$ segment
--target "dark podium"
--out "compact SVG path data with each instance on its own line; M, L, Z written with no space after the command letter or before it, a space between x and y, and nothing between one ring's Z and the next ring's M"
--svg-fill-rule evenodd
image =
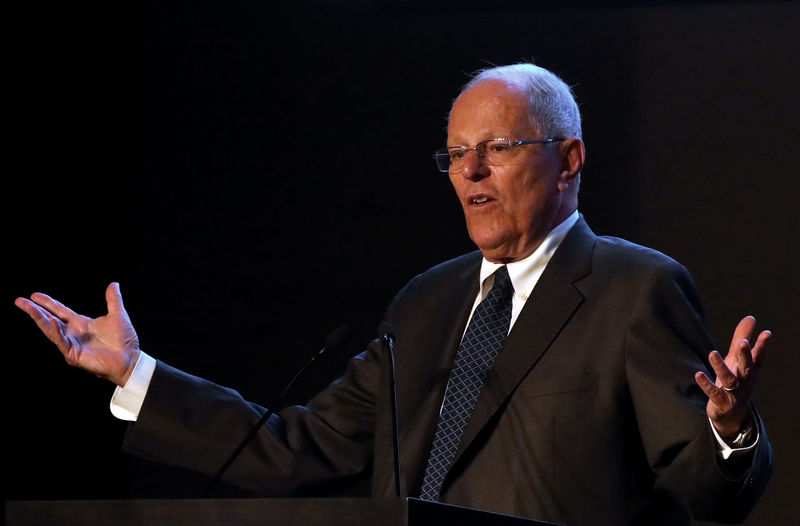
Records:
M63 526L89 526L99 525L120 526L171 525L216 526L220 525L253 526L411 526L446 526L450 525L469 526L555 526L550 523L408 498L362 499L259 499L124 500L16 501L7 502L5 512L6 524L10 526L56 525Z

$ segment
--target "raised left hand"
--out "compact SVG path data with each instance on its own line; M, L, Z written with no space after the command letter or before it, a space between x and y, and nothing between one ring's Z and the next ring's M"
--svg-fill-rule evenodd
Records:
M772 333L766 329L758 335L755 345L751 346L750 339L756 324L755 317L747 316L740 321L735 330L727 356L723 359L718 351L712 351L709 355L709 361L716 375L715 383L703 372L696 372L695 380L708 397L707 414L722 439L729 441L734 439L750 419L751 412L750 403L759 369L764 359L767 343Z

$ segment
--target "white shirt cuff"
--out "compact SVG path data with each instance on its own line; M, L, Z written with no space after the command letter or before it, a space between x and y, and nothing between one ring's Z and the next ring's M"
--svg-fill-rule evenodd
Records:
M156 366L156 360L145 353L141 352L134 369L124 387L117 386L110 402L110 408L111 412L116 418L127 421L136 421L145 397Z
M709 418L709 425L710 425L718 446L717 453L722 459L727 460L733 455L737 455L750 452L756 447L760 439L760 432L757 424L753 423L753 431L756 433L754 442L748 446L738 448L729 446L720 436ZM755 418L753 418L752 422L756 422Z

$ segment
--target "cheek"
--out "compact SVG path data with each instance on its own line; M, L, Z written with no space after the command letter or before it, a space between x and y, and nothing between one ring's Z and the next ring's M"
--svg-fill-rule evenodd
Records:
M530 225L547 207L548 203L552 202L551 189L539 179L526 184L514 185L508 192L508 199L503 208L504 212L517 224L522 225Z
M502 210L508 215L518 218L526 215L526 213L537 200L536 193L530 184L523 184L520 178L506 185L503 192L504 197Z

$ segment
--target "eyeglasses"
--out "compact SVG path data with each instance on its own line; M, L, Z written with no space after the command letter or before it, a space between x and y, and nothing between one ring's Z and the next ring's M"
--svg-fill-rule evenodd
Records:
M478 143L474 148L468 148L464 146L451 146L435 152L434 157L440 172L459 173L463 168L467 153L471 150L475 150L477 154L487 165L498 166L510 163L513 159L513 147L530 144L544 144L564 141L560 138L550 138L534 140L512 140L508 138L494 138Z

